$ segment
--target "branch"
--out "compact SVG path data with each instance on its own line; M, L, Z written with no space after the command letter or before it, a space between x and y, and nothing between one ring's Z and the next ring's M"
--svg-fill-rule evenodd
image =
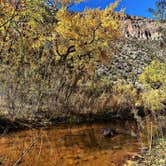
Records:
M61 55L59 51L57 39L55 43L56 49L56 53L59 55L57 56L61 56Z
M19 13L15 14L16 10L16 9L15 7L15 9L10 19L9 19L1 25L0 24L0 28L4 26L9 22L13 20L15 16L16 17L18 14ZM17 7L20 1L21 0L19 0L16 2L16 6Z
M66 60L67 56L71 53L76 52L75 45L73 45L69 46L66 52L67 53L61 54L59 50L57 40L55 43L56 49L56 53L59 54L57 55L61 57L61 61L62 61Z
M101 22L100 24L98 24L96 28L92 31L92 38L90 42L87 44L92 44L95 40L96 32L99 28L101 26Z
M74 45L73 45L71 46L67 49L67 50L65 54L62 54L62 56L67 56L71 53L75 52L76 50Z
M61 55L61 62L66 60L68 55L71 53L75 52L76 50L74 45L70 46L67 50L66 53Z
M31 149L35 144L36 141L33 141L22 153L18 160L12 165L14 166L18 166L24 157Z
M9 19L6 21L1 25L0 24L0 28L4 26L9 22L13 20L14 17L18 15L18 14L13 15L15 14L13 14L10 19Z

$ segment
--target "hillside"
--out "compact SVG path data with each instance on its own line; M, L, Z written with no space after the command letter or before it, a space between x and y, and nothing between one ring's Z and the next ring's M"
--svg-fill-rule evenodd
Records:
M98 73L99 75L103 75L103 74L107 76L112 80L112 78L115 82L119 79L128 79L133 82L134 81L135 82L136 77L143 72L144 67L148 65L152 60L157 59L162 61L166 61L166 47L162 46L163 42L164 43L163 39L163 35L160 30L162 26L162 28L166 27L166 23L160 23L154 20L136 16L132 16L126 15L125 16L121 18L121 21L123 32L125 36L125 41L119 44L119 52L115 55L114 55L110 64L108 67L103 66L98 69Z

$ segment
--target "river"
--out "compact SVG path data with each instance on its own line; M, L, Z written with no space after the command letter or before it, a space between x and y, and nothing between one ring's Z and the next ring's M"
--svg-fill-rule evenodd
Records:
M13 133L8 134L0 137L0 159L1 165L6 166L12 166L16 165L25 166L122 166L131 156L135 156L140 150L141 145L140 144L136 137L130 136L135 125L127 123L108 122L106 123L98 123L79 125L60 125L52 127L45 129L37 129L21 131ZM111 138L105 138L102 134L102 130L109 127L117 130L118 134Z

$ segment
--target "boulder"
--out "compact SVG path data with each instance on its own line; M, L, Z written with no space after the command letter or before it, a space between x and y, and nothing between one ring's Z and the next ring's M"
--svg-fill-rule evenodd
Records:
M106 129L103 129L103 136L106 137L112 137L116 135L117 133L115 129L108 128L104 128Z

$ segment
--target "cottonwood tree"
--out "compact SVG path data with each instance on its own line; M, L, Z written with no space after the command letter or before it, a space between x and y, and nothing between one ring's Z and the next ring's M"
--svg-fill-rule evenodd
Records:
M154 9L150 8L149 11L158 19L162 21L166 21L166 0L157 0L156 3L156 9Z
M154 9L150 8L149 10L154 16L158 21L159 19L159 26L160 24L158 31L162 34L161 38L162 40L160 41L160 45L163 49L165 47L166 39L166 30L165 26L166 22L166 0L157 0L156 3L156 9Z
M52 110L56 113L66 110L71 110L74 105L75 105L70 98L72 94L76 94L80 83L86 82L89 79L94 75L96 66L102 63L108 63L117 46L116 42L121 39L120 26L119 22L114 15L114 9L118 6L118 1L112 4L104 10L97 9L93 10L88 9L81 13L73 13L68 10L68 5L76 1L55 1L55 3L51 5L47 5L48 1L38 0L23 0L19 8L12 6L7 3L0 4L0 73L1 77L0 81L1 85L1 92L3 92L8 105L13 110L22 110L26 108L35 112L41 111ZM59 2L61 3L60 7L54 8Z

